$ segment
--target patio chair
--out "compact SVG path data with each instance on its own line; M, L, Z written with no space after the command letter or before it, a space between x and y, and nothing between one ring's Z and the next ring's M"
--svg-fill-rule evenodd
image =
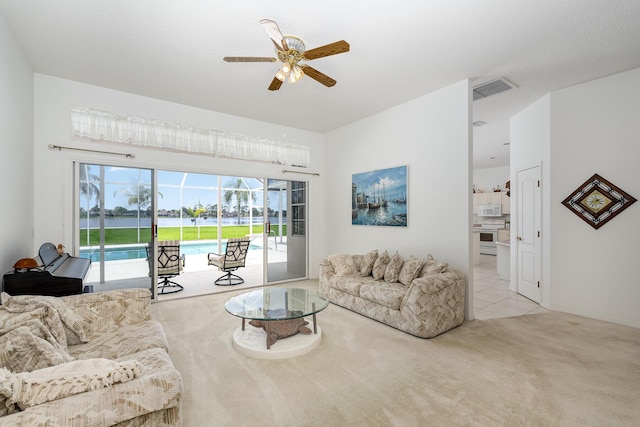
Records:
M156 259L159 280L158 285L158 294L170 294L184 290L183 286L169 279L178 276L185 266L185 258L184 254L180 254L180 242L177 240L168 240L166 241L158 241L158 255ZM147 258L149 262L150 271L150 275L152 274L151 270L152 266L149 254L149 247L147 247Z
M208 265L216 266L221 271L225 273L214 282L215 285L224 286L236 285L244 283L244 279L237 275L232 273L240 268L245 267L245 262L250 243L250 237L244 237L240 238L230 238L227 242L225 252L221 254L215 253L208 253Z

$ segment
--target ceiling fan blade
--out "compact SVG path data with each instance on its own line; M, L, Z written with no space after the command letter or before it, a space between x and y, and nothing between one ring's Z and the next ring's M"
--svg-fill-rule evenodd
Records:
M305 64L301 66L305 75L307 75L322 84L328 87L332 87L337 83L334 79Z
M277 78L274 77L268 89L272 91L276 91L276 90L280 89L281 86L283 82Z
M223 60L227 62L276 62L277 60L276 58L264 57L224 57Z
M336 42L325 45L320 47L305 51L303 55L305 60L310 60L342 53L349 52L350 46L345 40L341 40Z
M275 45L279 50L287 50L287 46L283 39L285 39L281 32L276 22L268 19L263 19L258 22L263 25L263 27Z

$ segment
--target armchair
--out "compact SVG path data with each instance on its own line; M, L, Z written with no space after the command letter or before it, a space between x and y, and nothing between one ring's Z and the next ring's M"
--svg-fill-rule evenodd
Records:
M156 260L159 280L158 285L158 294L168 294L178 292L184 290L183 286L169 279L178 276L185 266L185 258L184 254L180 254L180 242L177 240L167 240L165 241L158 241L158 252ZM150 272L152 267L151 258L149 254L149 249L147 246L147 258L149 262Z
M245 267L245 262L250 243L250 237L244 237L242 238L232 238L228 239L225 252L223 254L213 253L208 253L208 265L213 265L225 273L214 282L216 285L223 286L237 285L245 282L244 279L237 275L232 273L240 268Z

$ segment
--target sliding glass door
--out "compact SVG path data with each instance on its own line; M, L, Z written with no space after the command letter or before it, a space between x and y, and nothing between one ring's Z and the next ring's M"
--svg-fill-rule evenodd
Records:
M264 251L266 270L266 282L270 283L307 278L307 182L269 179L266 183L265 211L267 219L264 230Z
M249 236L251 241L245 267L237 272L250 287L307 278L307 182L175 171L144 169L85 163L79 163L78 168L76 237L81 257L92 259L92 267L86 282L98 291L130 287L154 288L154 241L178 241L185 260L178 277L174 279L186 289L182 295L210 292L214 281L221 273L208 263L208 253L224 253L228 238Z
M153 238L152 227L154 215L154 191L152 170L95 164L79 163L76 233L80 257L91 259L93 265L84 284L92 286L94 291L101 291L130 287L153 288L152 266L147 259L147 253Z

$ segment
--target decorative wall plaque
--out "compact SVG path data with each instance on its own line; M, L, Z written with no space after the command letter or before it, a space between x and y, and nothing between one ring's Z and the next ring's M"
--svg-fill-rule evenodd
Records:
M595 174L577 189L561 203L597 230L636 201L636 199L597 174Z

